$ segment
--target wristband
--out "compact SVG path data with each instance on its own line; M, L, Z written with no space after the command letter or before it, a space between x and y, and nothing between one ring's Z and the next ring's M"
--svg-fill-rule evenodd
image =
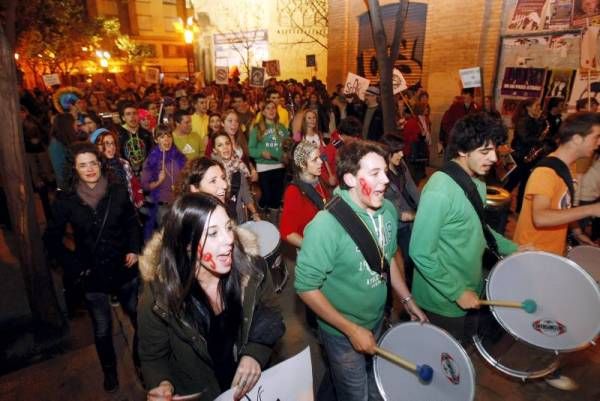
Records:
M402 297L401 303L405 305L406 304L413 298L412 295L408 295L407 297L403 298Z

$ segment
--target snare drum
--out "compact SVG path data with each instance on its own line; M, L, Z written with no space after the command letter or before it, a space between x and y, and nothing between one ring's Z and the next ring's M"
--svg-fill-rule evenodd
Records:
M287 282L288 276L287 268L281 254L281 244L279 231L272 223L265 221L249 221L239 226L254 233L258 239L259 253L265 260L270 270L274 286L276 292L281 292Z
M384 400L389 401L401 400L422 401L440 400L451 401L466 401L473 400L475 395L475 373L472 363L462 346L444 330L428 323L410 322L396 325L384 333L377 344L382 348L394 353L419 365L426 364L432 367L434 371L432 381L426 384L420 382L416 374L392 363L378 356L374 357L373 367L377 386Z
M590 274L596 281L600 283L600 247L586 245L575 247L568 252L567 258L575 262Z
M490 307L491 311L503 328L517 338L542 349L560 352L567 352L582 349L590 345L600 332L600 290L590 275L575 263L566 258L546 252L525 252L512 255L499 262L492 270L488 278L486 289L488 300L510 300L521 301L532 298L537 304L537 310L531 314L517 308Z

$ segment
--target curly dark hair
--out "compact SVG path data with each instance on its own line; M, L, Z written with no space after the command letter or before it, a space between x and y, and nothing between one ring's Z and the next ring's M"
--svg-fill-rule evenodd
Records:
M486 112L477 112L479 113L470 114L457 121L450 134L450 141L447 148L447 159L453 159L459 156L459 152L470 152L480 147L490 143L497 145L507 142L508 137L507 130L502 121L491 117Z
M336 162L336 171L339 184L341 189L349 189L343 178L347 172L355 176L360 168L360 163L364 156L370 153L375 153L383 158L387 162L387 154L380 145L375 142L363 140L354 140L341 147L337 155Z

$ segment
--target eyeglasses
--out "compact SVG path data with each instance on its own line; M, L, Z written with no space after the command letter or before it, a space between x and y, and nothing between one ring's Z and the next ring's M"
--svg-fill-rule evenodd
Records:
M76 165L77 169L82 169L82 170L87 168L90 167L94 168L99 167L100 163L101 162L95 161L90 161L92 162L84 163L80 163Z

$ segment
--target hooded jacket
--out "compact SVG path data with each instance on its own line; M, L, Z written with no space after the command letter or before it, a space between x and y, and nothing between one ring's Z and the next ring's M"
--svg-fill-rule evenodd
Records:
M148 390L157 387L161 381L168 380L175 388L175 394L183 395L202 392L200 400L214 400L221 392L213 370L213 362L208 351L205 333L191 325L183 316L173 314L166 305L156 298L156 289L162 282L159 264L162 235L158 232L147 245L140 260L140 273L145 283L138 309L138 321L139 353L143 377ZM272 353L272 348L285 332L284 322L275 300L273 287L268 267L265 262L258 254L258 244L256 236L247 230L237 227L236 233L246 254L255 262L255 274L242 277L242 309L243 319L232 351L236 364L245 355L253 357L264 369Z

